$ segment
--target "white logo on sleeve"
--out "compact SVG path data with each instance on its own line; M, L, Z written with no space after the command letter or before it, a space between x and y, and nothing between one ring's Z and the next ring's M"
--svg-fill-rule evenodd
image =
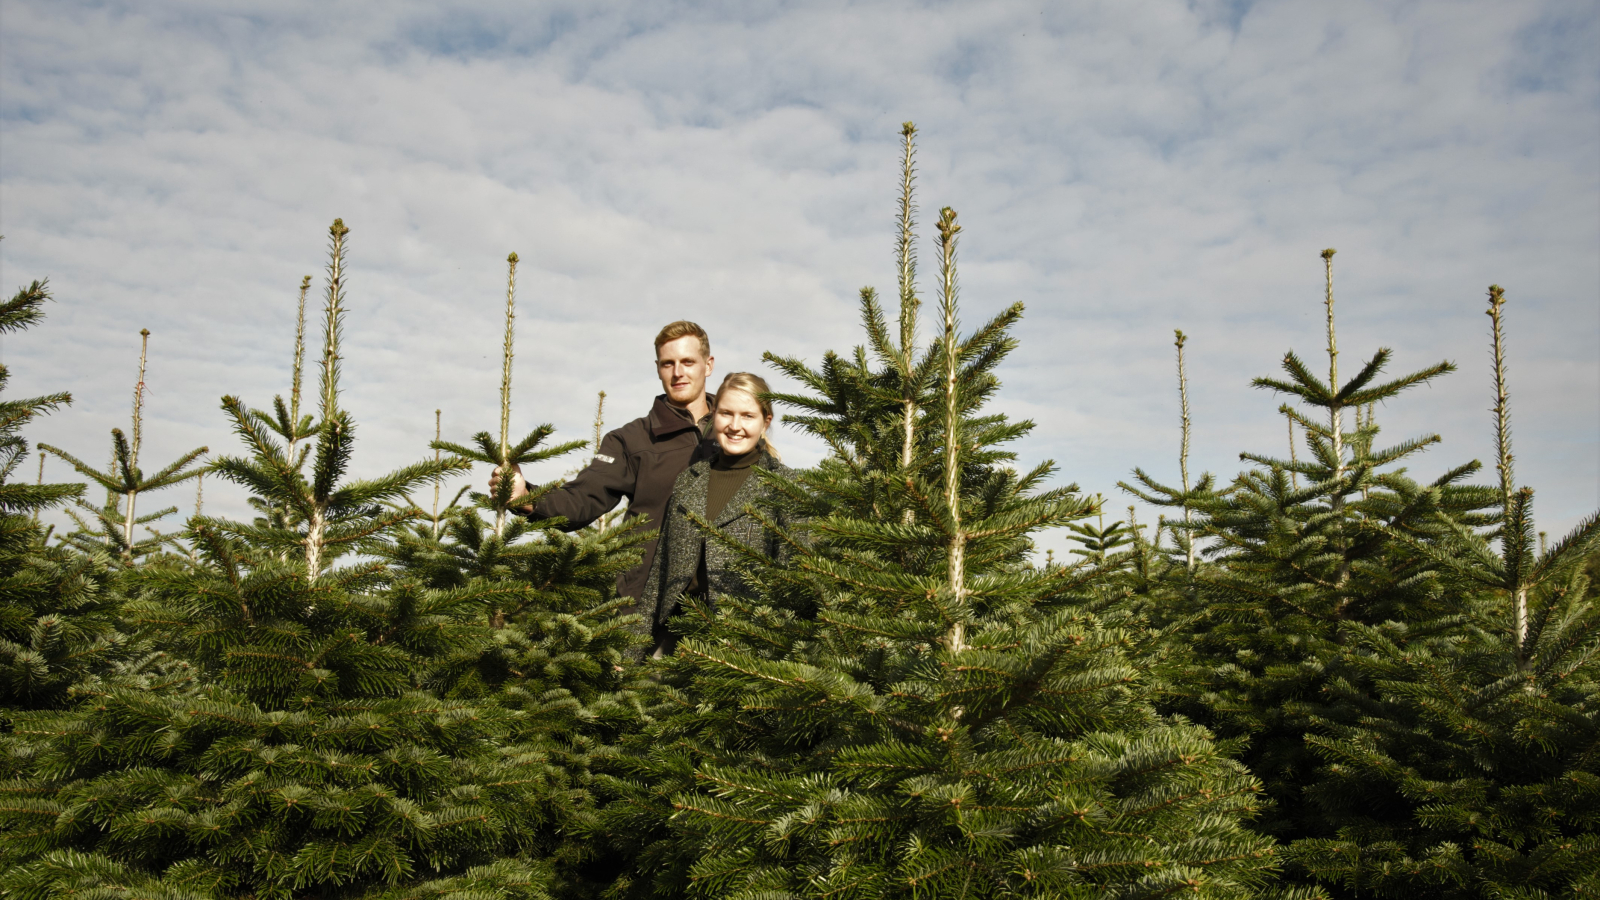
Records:
M603 454L595 454L595 460L607 463L613 463L616 461L614 457Z

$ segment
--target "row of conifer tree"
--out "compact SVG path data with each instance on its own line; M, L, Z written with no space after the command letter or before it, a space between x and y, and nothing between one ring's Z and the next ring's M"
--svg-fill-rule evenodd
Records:
M1156 523L1103 525L1107 500L1053 483L1053 463L1021 467L1007 447L1033 426L990 411L1022 305L966 331L958 317L956 213L939 211L934 302L925 325L914 248L914 127L902 129L896 321L871 289L861 292L864 345L820 361L767 357L799 390L775 396L789 424L822 440L827 458L776 487L766 519L795 550L786 567L748 555L749 595L686 606L676 656L644 662L613 587L645 534L612 518L572 534L506 512L507 496L460 495L440 508L438 482L473 465L559 458L584 442L553 445L548 425L513 441L509 397L516 258L510 257L501 426L381 477L352 478L357 424L340 402L346 226L331 226L319 359L306 360L305 278L291 392L264 409L224 396L235 455L209 458L201 447L149 475L140 465L143 362L130 432L115 431L107 469L50 446L86 483L50 484L26 476L28 420L71 401L67 394L0 402L0 896L11 898L978 898L1526 898L1600 896L1600 617L1595 608L1597 518L1551 544L1534 526L1531 492L1513 478L1501 289L1489 289L1498 459L1483 485L1478 462L1413 475L1434 435L1380 439L1377 404L1452 371L1449 363L1388 379L1383 348L1340 380L1330 249L1326 252L1326 374L1294 352L1259 386L1283 396L1289 455L1248 451L1235 479L1189 478L1184 336L1176 335L1184 447L1176 486L1136 470L1126 491L1167 511ZM196 513L168 532L156 526L176 509L141 509L142 496L205 475L243 486L257 515L246 523ZM42 316L48 285L37 281L0 307L0 332L23 330ZM1073 560L1040 559L1034 540L1049 528L1073 530ZM40 526L39 512L63 505L74 515L70 532Z

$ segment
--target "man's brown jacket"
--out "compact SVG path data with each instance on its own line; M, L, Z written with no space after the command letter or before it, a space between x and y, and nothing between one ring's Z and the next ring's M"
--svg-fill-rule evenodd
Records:
M647 516L646 528L659 529L677 476L694 460L703 440L703 423L695 423L688 412L669 404L665 394L657 396L649 414L606 434L592 462L563 487L544 496L535 506L531 518L538 519L562 516L569 520L562 530L575 530L587 526L627 497L629 504L625 519ZM618 577L618 594L637 599L642 592L656 552L657 538L640 546L644 556L639 564Z

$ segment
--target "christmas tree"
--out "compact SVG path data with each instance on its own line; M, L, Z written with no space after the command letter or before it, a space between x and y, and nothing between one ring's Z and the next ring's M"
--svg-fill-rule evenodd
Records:
M637 563L637 545L649 537L637 521L619 526L606 525L570 534L559 531L560 520L530 521L510 503L511 479L504 479L493 494L470 492L466 506L459 502L466 489L448 505L395 534L392 543L379 550L396 570L430 589L451 592L474 603L490 630L490 640L462 647L434 662L430 686L446 697L488 703L514 714L509 723L516 741L543 752L549 772L568 787L550 807L551 830L576 837L593 826L593 800L585 788L593 755L605 753L616 736L636 725L640 713L633 695L640 673L624 664L640 639L632 626L636 616L619 615L632 601L616 596L616 577ZM510 256L502 366L500 436L480 431L469 445L434 439L434 452L494 466L523 465L555 458L585 446L583 441L543 446L555 429L541 424L515 444L510 439L516 254ZM593 850L589 841L567 840L552 857L564 891L582 891ZM560 484L535 486L516 506L526 508Z
M209 451L205 446L188 452L148 477L138 465L143 441L143 411L146 388L145 377L150 331L143 328L138 379L135 386L131 422L131 439L119 429L113 429L111 460L105 470L98 470L64 450L47 444L41 446L70 464L80 473L106 490L106 502L99 508L80 501L79 505L88 519L74 511L68 512L79 528L66 538L81 548L91 552L100 545L117 553L124 566L160 550L169 541L159 533L143 539L137 537L136 528L178 512L175 506L139 515L136 503L142 494L173 486L201 475L199 460Z
M1435 434L1380 448L1373 405L1454 369L1445 362L1385 383L1378 380L1392 353L1382 348L1347 383L1339 384L1331 251L1325 251L1328 378L1323 381L1292 351L1283 358L1288 380L1260 378L1255 385L1294 396L1318 413L1283 409L1304 431L1307 460L1243 452L1241 458L1258 464L1221 490L1205 475L1193 489L1170 488L1135 470L1140 488L1128 488L1150 502L1183 507L1188 523L1172 523L1189 548L1198 539L1207 545L1193 565L1172 571L1169 607L1156 611L1179 656L1189 656L1188 671L1171 679L1176 698L1169 707L1216 728L1222 736L1249 740L1242 759L1265 783L1275 803L1262 827L1287 840L1314 832L1318 825L1307 820L1300 789L1317 762L1303 740L1311 715L1336 715L1322 707L1329 671L1343 656L1339 630L1345 622L1371 623L1444 609L1446 602L1429 560L1390 535L1394 532L1438 533L1441 519L1479 525L1490 497L1480 488L1459 483L1478 468L1461 465L1428 484L1418 484L1396 465L1440 440Z
M1594 767L1588 756L1595 724L1593 654L1600 631L1586 596L1585 561L1594 553L1594 519L1548 551L1534 552L1530 493L1513 488L1498 288L1492 290L1500 487L1465 483L1481 466L1468 462L1421 483L1399 465L1440 440L1435 434L1380 448L1376 403L1452 370L1445 362L1389 382L1377 383L1392 353L1380 349L1348 383L1339 383L1330 250L1325 251L1328 377L1322 380L1293 352L1283 360L1288 379L1257 379L1257 386L1292 395L1317 413L1286 405L1280 409L1303 435L1305 455L1240 454L1255 465L1226 488L1165 486L1138 470L1135 492L1150 502L1184 508L1187 521L1173 525L1204 549L1191 564L1169 570L1161 604L1148 604L1178 664L1166 705L1210 726L1242 746L1239 756L1265 783L1274 802L1261 827L1289 843L1290 876L1339 896L1553 896L1593 889Z
M1486 531L1441 514L1436 532L1379 523L1389 536L1436 567L1445 602L1444 615L1397 615L1377 624L1355 621L1341 623L1342 668L1324 691L1359 715L1312 716L1306 743L1322 763L1304 789L1324 835L1295 842L1291 855L1313 878L1346 896L1457 898L1587 896L1600 891L1600 762L1593 753L1600 730L1600 614L1589 595L1586 568L1600 547L1600 515L1591 515L1554 546L1536 549L1531 489L1515 487L1503 329L1504 291L1492 285L1488 312L1492 319L1499 513L1496 527Z
M1073 568L1031 566L1032 534L1079 519L1093 508L1073 487L1044 488L1052 463L1017 472L1004 445L1032 427L983 410L1000 386L994 370L1015 344L1009 333L1023 311L1015 305L963 338L958 321L955 212L945 208L939 218L940 339L916 352L914 264L910 251L913 128L907 125L901 201L901 340L893 343L873 293L862 296L869 345L810 369L794 359L775 362L816 394L778 398L804 411L792 420L830 444L831 459L787 484L763 472L783 492L768 521L809 519L803 526L779 530L795 551L789 567L751 555L749 573L756 596L690 605L678 654L665 665L656 719L606 784L615 797L602 818L620 853L638 847L614 890L618 896L797 897L994 897L1155 896L1181 890L1213 896L1248 896L1269 878L1274 849L1242 826L1256 804L1254 779L1222 755L1203 729L1155 714L1124 634L1065 597L1080 577Z

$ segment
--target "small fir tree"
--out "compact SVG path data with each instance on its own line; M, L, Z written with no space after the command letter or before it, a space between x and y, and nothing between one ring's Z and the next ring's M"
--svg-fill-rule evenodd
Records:
M285 400L282 395L274 396L271 411L255 409L249 410L249 416L256 426L276 435L283 442L285 459L297 470L303 470L311 449L309 441L317 435L318 427L316 417L302 410L307 296L313 276L307 275L302 278L298 293L296 328L289 399ZM280 501L275 505L257 495L248 498L252 507L262 514L256 525L286 530L302 522L296 518L304 507Z
M522 700L542 696L552 709L573 707L564 700L586 702L619 682L615 674L633 637L616 613L628 603L616 599L614 584L618 575L637 562L636 546L647 538L635 524L568 535L554 527L559 521L532 522L522 516L509 516L511 479L503 480L493 495L471 492L472 506L460 506L465 487L441 514L436 504L428 522L399 533L385 553L399 569L433 589L465 591L482 601L488 623L498 631L510 628L489 652L474 652L454 660L464 678L454 689L481 696L506 691ZM521 465L555 458L586 446L582 440L542 448L555 429L541 424L514 446L509 439L514 342L516 253L510 256L502 360L500 437L498 443L488 431L476 434L471 447L439 439L436 410L435 459L447 451L464 464ZM534 487L519 505L529 507L558 484ZM494 512L493 523L485 523L479 511Z
M175 485L201 475L200 460L209 451L205 446L190 451L148 477L138 465L143 439L145 376L150 331L143 328L138 379L133 393L131 441L120 429L113 428L111 461L105 470L98 470L63 450L48 444L39 445L72 465L78 472L106 490L107 498L102 508L79 503L92 522L69 510L79 529L68 538L86 551L97 545L104 545L117 554L124 565L157 551L170 541L165 536L153 532L150 538L138 539L135 529L177 512L176 506L140 515L136 511L140 495Z
M560 832L574 836L593 827L593 802L583 785L588 779L592 757L640 718L632 693L640 673L622 665L638 639L631 625L635 617L618 615L631 601L616 597L616 577L637 562L637 545L649 537L636 522L566 534L555 527L560 520L533 522L521 515L508 516L511 484L508 478L493 495L471 492L469 505L460 505L464 490L445 508L399 532L382 553L404 575L433 590L450 591L477 604L493 639L464 647L437 660L431 684L445 697L492 704L513 714L514 739L545 754L548 766L573 788L561 798ZM580 441L543 448L554 429L541 425L515 446L509 442L513 349L515 254L511 255L501 387L501 431L498 445L488 431L477 434L471 447L434 438L434 453L493 465L526 464L556 457L586 445ZM581 890L594 849L586 841L568 840L551 856L566 891ZM522 503L531 504L558 485L536 486Z

